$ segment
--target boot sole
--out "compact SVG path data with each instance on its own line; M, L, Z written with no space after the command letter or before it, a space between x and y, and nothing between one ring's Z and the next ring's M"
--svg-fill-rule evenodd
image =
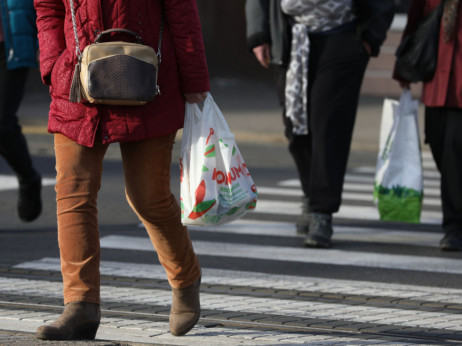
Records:
M305 247L316 248L325 248L323 249L331 248L332 245L330 241L322 239L318 239L313 237L308 237L310 238L305 239L304 244Z
M100 323L92 323L88 324L82 326L78 328L70 335L51 334L47 333L37 333L36 338L43 340L94 340Z

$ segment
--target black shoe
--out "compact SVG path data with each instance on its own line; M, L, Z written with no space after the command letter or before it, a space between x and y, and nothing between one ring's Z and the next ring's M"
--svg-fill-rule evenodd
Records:
M302 213L297 220L296 225L296 233L299 235L304 235L308 234L311 217L311 211L309 205L309 198L303 196L302 201Z
M40 215L42 210L41 193L41 179L40 175L38 175L32 179L26 180L20 180L19 186L18 209L19 218L25 222L30 222L36 219Z
M453 232L448 232L442 239L440 242L440 250L445 251L462 251L462 231L456 232L458 231L451 231Z
M332 222L332 214L314 213L314 211L311 215L311 220L309 228L309 232L305 238L304 245L308 247L321 248L331 248L331 238L333 233Z

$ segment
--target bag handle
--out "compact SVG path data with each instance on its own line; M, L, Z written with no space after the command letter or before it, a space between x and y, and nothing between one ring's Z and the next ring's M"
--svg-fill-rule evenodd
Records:
M77 26L75 12L74 4L73 0L69 0L73 27L74 34L76 45L76 55L80 63L82 56L82 52L80 49L80 44L78 36ZM121 32L133 35L136 37L138 43L142 44L141 36L130 30L121 28L116 28L103 31L98 31L97 36L94 43L98 43L102 36L110 33L117 32ZM163 26L164 16L162 11L161 18L160 28L157 53L159 64L162 59L161 52L163 32Z
M141 36L134 32L130 30L121 28L113 28L115 29L111 29L103 31L98 31L97 34L96 38L94 42L96 43L100 43L102 39L103 36L112 33L116 32L119 33L124 33L129 34L135 37L137 41L138 44L143 44L142 41Z

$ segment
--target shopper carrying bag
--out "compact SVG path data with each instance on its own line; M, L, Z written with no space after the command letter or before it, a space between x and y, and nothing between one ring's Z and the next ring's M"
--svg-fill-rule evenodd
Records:
M199 292L201 279L201 268L187 229L181 222L181 208L170 190L170 171L173 147L177 131L184 125L185 102L194 103L203 101L210 87L204 47L196 0L142 0L134 1L124 0L35 0L40 51L40 70L43 82L50 87L51 100L48 129L54 136L57 175L56 180L57 224L65 309L56 321L39 327L36 335L39 339L54 340L94 339L101 320L100 297L100 251L97 198L102 179L103 159L110 144L119 143L124 171L126 199L143 224L163 266L172 291L172 302L169 321L170 333L176 336L184 335L194 327L200 316ZM108 45L96 46L101 32L106 40L120 47L128 47L125 42L134 40L131 31L140 37L151 53L162 48L162 61L158 69L148 66L152 73L151 91L156 91L156 81L163 94L140 99L144 104L103 104L82 98L78 100L79 90L71 87L81 82L78 71L87 60L81 60L79 52L84 52L86 47L103 48ZM123 63L139 55L130 50L114 59L107 56L107 49L102 50L107 69L89 61L85 79L102 82L97 90L105 92L112 88ZM131 100L124 93L106 98L95 95L94 99ZM107 81L92 78L92 72L108 77ZM145 47L135 43L136 50ZM130 63L128 67L140 68Z
M411 0L407 18L407 23L403 32L402 41L412 34L423 20L444 3L439 32L438 51L438 61L434 75L431 79L423 83L421 100L425 108L424 121L425 143L428 144L437 167L441 175L441 206L443 216L440 229L445 233L440 242L440 249L444 251L462 251L462 117L462 80L459 75L462 68L462 1L458 0ZM412 81L395 69L393 76L403 88L409 88Z
M422 168L418 124L418 100L413 100L409 89L404 89L399 102L385 98L383 109L380 136L379 154L377 162L374 191L374 199L377 204L381 220L411 222L416 223L420 222L420 217L423 194Z

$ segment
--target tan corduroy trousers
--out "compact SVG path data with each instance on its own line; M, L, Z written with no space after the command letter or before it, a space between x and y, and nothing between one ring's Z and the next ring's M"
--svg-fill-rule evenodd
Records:
M99 270L100 254L99 233L97 215L97 196L101 184L102 164L108 145L97 143L91 148L80 145L61 134L54 134L55 145L57 180L56 184L57 204L58 234L63 282L64 302L82 301L100 304L100 274ZM175 288L181 288L191 285L200 275L200 266L193 249L187 229L182 225L180 220L181 210L170 189L170 166L175 134L134 142L120 143L125 179L126 198L144 225L161 262L166 271L170 285Z

